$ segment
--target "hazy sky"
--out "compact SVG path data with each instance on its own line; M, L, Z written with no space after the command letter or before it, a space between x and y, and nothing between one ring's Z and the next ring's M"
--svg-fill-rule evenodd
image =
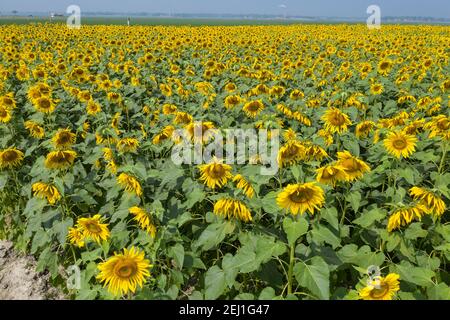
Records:
M123 13L130 12L194 13L231 13L278 14L317 16L354 17L367 17L366 10L369 4L376 4L380 6L382 15L391 16L426 16L446 18L450 18L450 0L278 0L156 0L48 0L0 0L0 12L7 13L13 10L38 12L64 12L67 6L71 4L76 4L80 6L82 11L98 11Z

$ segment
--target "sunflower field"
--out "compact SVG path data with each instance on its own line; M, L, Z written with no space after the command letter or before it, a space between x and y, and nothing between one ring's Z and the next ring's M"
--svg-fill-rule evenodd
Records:
M450 299L450 168L449 164L450 134L449 26L384 26L378 31L360 25L222 26L83 26L77 31L60 24L0 25L0 237L13 240L17 248L36 256L39 271L49 271L53 284L62 288L72 299L375 299ZM266 129L281 141L277 157L279 169L275 175L261 175L262 160L256 156L241 164L227 164L217 157L208 163L176 165L171 159L171 150L178 142L173 133L179 128L191 133L200 126L203 131L247 128ZM74 276L68 270L78 270L78 285L68 285ZM203 136L204 146L212 137Z

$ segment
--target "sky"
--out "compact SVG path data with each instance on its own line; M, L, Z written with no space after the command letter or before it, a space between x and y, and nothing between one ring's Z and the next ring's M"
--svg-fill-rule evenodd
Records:
M115 0L0 0L0 11L3 15L14 10L25 12L65 12L67 7L72 4L80 5L81 11L91 12L95 11L121 13L133 12L164 13L203 13L224 14L228 13L235 14L267 14L338 17L367 17L366 8L373 3L380 7L382 16L425 16L439 18L450 18L450 0L444 0L311 0L123 0L119 1Z

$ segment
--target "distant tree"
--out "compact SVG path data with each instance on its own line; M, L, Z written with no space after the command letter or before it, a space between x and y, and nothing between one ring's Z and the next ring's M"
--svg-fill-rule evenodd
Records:
M13 10L12 13L14 15L15 15L19 12L17 10Z

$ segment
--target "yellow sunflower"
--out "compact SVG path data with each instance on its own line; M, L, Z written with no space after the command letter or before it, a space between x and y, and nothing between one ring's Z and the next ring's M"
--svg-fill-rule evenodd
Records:
M410 195L416 200L420 201L419 203L424 207L427 213L432 215L436 217L440 217L444 213L446 209L446 205L444 201L436 194L426 189L414 186L409 191Z
M150 275L149 268L152 267L149 260L145 259L145 255L143 251L139 251L137 248L133 247L130 250L124 249L122 253L116 253L106 261L99 264L98 268L100 272L97 278L100 282L104 282L104 286L108 286L108 291L115 295L124 295L131 291L133 294L138 286L142 288L147 279Z
M332 186L334 187L338 181L349 181L349 177L344 168L338 165L327 165L316 170L317 174L316 180L321 183L327 184Z
M108 224L102 223L103 219L98 213L92 217L88 218L79 218L77 221L77 228L82 231L83 237L86 239L91 239L97 243L101 243L101 241L105 241L109 239L110 235L110 232L108 228Z
M23 152L14 148L7 148L9 149L0 150L0 169L6 169L4 168L10 169L14 168L20 165L23 160L24 156Z
M277 159L280 167L283 167L291 165L303 159L305 157L306 147L297 140L290 140L280 148L278 154Z
M117 178L117 183L128 192L136 194L139 198L143 193L141 185L138 180L134 177L125 173L121 173Z
M78 246L80 248L84 247L85 243L85 238L81 229L77 227L73 228L69 228L67 238L71 244Z
M356 137L360 139L361 138L367 137L369 134L375 127L376 126L374 122L372 121L367 120L360 123L356 126L355 133Z
M249 117L254 118L264 109L264 105L262 101L260 100L254 100L256 101L251 101L246 103L243 107L243 110Z
M101 108L100 104L96 102L93 100L89 100L87 103L86 110L88 114L88 115L92 115L92 116L97 114L97 113L101 112Z
M414 135L409 135L403 132L389 132L386 138L383 142L385 147L388 152L398 158L402 157L407 158L415 151L416 141L417 143L417 139Z
M46 167L50 169L64 169L69 167L72 166L77 156L76 152L72 150L63 150L61 151L53 151L48 153L46 157L45 164Z
M33 121L29 120L24 123L25 128L28 130L29 130L29 134L33 137L39 139L43 138L45 134L45 132L44 128L37 123Z
M214 157L211 163L207 164L199 165L199 169L201 174L200 179L206 185L210 188L215 189L216 187L220 188L225 185L229 181L227 180L233 177L231 173L232 167L229 165L221 163L221 161L215 157Z
M51 113L55 110L56 106L53 100L48 97L42 96L44 97L39 97L39 98L33 101L33 103L36 109L41 112L44 113Z
M134 215L134 220L138 222L139 226L144 230L153 238L155 238L156 234L156 227L153 223L150 214L140 207L134 206L129 209L129 212Z
M118 141L116 147L119 152L124 152L122 153L131 152L136 152L136 151L139 146L139 141L135 138L123 138Z
M195 121L197 122L192 122L188 124L185 128L187 135L191 140L197 143L201 143L201 142L205 143L209 141L217 130L212 122L207 122Z
M279 207L289 210L293 215L303 214L307 211L314 215L315 210L319 210L319 212L325 201L324 195L324 191L318 186L313 182L301 184L290 184L286 187L283 190L277 197L277 203Z
M343 168L349 177L349 181L360 179L364 173L368 172L371 170L368 164L356 157L352 155L347 151L337 153L338 158L337 165Z
M229 95L231 96L227 96L224 101L224 106L228 109L230 109L236 106L241 103L242 99L237 95Z
M361 299L366 300L391 300L395 297L396 292L400 290L399 275L394 273L390 273L385 277L381 277L381 276L369 281L368 285L359 291L359 295Z
M52 205L56 203L61 197L61 196L58 190L55 186L41 182L37 182L32 185L32 191L34 192L34 196L40 198L46 198L48 202Z
M52 139L53 144L56 149L62 150L66 149L70 147L75 143L76 139L76 134L72 133L70 129L59 129L56 133Z
M12 118L10 109L7 108L3 106L0 106L0 122L4 123L8 123L11 119Z
M253 197L255 192L252 186L241 174L234 175L233 182L237 182L237 188L243 190L244 193L248 198L252 198Z
M374 95L380 95L384 90L384 89L383 85L378 83L375 83L371 85L371 87L370 92Z
M388 220L387 231L391 232L403 226L410 224L414 220L418 220L420 221L424 213L426 213L426 207L420 204L415 204L397 209L391 214Z
M213 211L216 215L225 217L229 219L234 218L246 222L252 221L252 217L250 211L244 203L238 200L226 198L217 201L214 205L214 209Z
M333 107L326 110L324 115L320 118L324 121L325 125L325 129L331 133L336 133L340 134L347 131L348 129L348 125L351 125L351 122L349 118L346 114L342 112L338 109L334 107Z

